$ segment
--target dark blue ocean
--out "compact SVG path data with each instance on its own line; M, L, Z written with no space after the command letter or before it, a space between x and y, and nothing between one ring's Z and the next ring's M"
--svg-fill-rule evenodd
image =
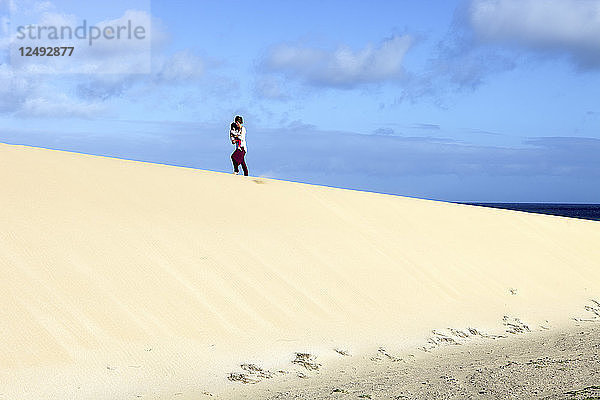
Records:
M600 221L600 204L572 204L550 203L462 203L466 204L505 209L515 210L536 213L562 216L583 219Z

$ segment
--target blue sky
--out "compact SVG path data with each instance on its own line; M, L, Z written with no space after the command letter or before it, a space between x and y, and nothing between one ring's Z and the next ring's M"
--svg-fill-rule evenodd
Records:
M600 202L600 96L600 0L495 0L342 2L338 1L168 1L128 0L99 2L0 0L0 141L148 161L226 172L231 171L227 127L234 114L244 115L248 132L248 162L251 175L449 201ZM76 56L69 58L21 57L15 52L24 43L16 40L17 26L76 26L84 20L101 28L129 21L148 29L145 40L137 42L98 40L92 47L83 42L65 40L51 44L74 45ZM35 38L26 46L48 45L49 41Z

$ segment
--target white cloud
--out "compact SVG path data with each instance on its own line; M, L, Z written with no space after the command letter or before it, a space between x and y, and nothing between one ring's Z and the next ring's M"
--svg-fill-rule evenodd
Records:
M25 77L14 73L8 65L4 64L0 64L0 113L16 111L26 99L35 89L36 83Z
M106 100L113 97L118 97L122 96L140 80L140 75L130 75L126 74L122 75L114 74L106 74L102 75L93 75L93 79L85 80L82 78L81 82L76 85L76 94L82 99L93 101Z
M485 42L515 44L532 50L565 54L571 56L580 67L600 67L600 0L471 0L468 10L469 22L477 37Z
M0 11L4 12L5 11L12 13L17 11L17 6L15 0L0 0Z
M50 10L55 8L54 4L52 2L48 1L39 1L34 4L33 9L36 12L46 12Z
M2 42L0 46L5 47L8 45L8 37L10 36L10 32L9 27L10 19L6 16L0 16L0 35Z
M163 82L188 82L191 80L195 80L201 77L204 71L204 64L201 58L189 51L180 51L175 53L164 61L156 75L156 80Z
M35 31L34 38L19 38L17 25L6 39L0 38L0 45L10 45L12 40L10 63L0 64L0 113L10 113L20 117L75 117L92 118L98 114L109 111L110 103L106 101L116 96L138 102L139 96L132 94L135 90L156 93L171 86L196 82L204 76L205 66L204 60L189 50L180 51L168 56L164 54L162 46L168 41L168 35L165 25L145 10L124 10L118 18L93 19L61 12L49 1L28 0L29 7L24 7L20 2L21 23L32 21L34 27L57 27L61 33L60 27L70 27L74 37L70 41L68 35L69 29L64 29L66 37L62 39L50 38L50 29ZM100 29L123 26L144 27L147 40L113 40L101 36L89 46L89 39L77 39L75 30L85 22L88 30L92 25ZM18 48L25 45L38 46L75 46L73 57L21 57L17 52ZM9 0L0 0L0 5L10 6ZM56 78L49 79L46 74L55 74ZM128 36L126 29L122 34Z
M189 85L199 81L204 75L205 67L202 59L189 50L182 50L168 57L161 55L156 55L153 61L154 70L150 75L142 74L91 74L86 80L86 76L82 76L76 87L76 93L80 98L92 101L103 101L110 98L128 96L131 89L136 87L145 90L156 91L156 85L163 87L175 86L183 84ZM211 83L218 83L217 79Z
M376 47L370 44L362 49L354 50L346 46L337 49L333 51L299 46L281 45L271 50L264 63L264 67L269 71L280 72L290 77L295 77L307 83L314 85L347 88L351 88L361 84L378 83L401 78L403 74L403 59L413 42L412 37L406 35L402 36L395 36L385 40Z
M255 92L259 97L274 100L286 100L290 98L290 95L286 91L283 86L282 82L278 78L271 76L263 76L255 81Z
M45 97L31 97L26 99L17 113L17 115L28 117L48 117L52 118L69 117L75 117L92 118L98 116L98 114L104 111L104 105L97 103L80 101L70 98L62 93L53 95L51 98Z

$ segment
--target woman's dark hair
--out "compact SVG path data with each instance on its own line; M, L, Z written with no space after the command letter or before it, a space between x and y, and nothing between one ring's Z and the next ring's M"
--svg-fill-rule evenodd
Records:
M238 116L235 117L234 121L237 122L244 124L243 123L243 119L242 117L238 115Z
M236 131L240 130L238 128L238 127L235 122L232 122L230 126L230 129Z

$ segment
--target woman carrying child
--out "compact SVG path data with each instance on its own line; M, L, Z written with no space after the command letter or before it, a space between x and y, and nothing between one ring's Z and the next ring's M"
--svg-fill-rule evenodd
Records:
M237 115L230 127L230 137L231 143L235 145L235 151L232 153L231 158L233 163L234 173L236 176L239 172L239 165L241 165L245 176L248 176L248 169L245 160L245 155L247 151L246 138L246 130L243 124L243 117Z

